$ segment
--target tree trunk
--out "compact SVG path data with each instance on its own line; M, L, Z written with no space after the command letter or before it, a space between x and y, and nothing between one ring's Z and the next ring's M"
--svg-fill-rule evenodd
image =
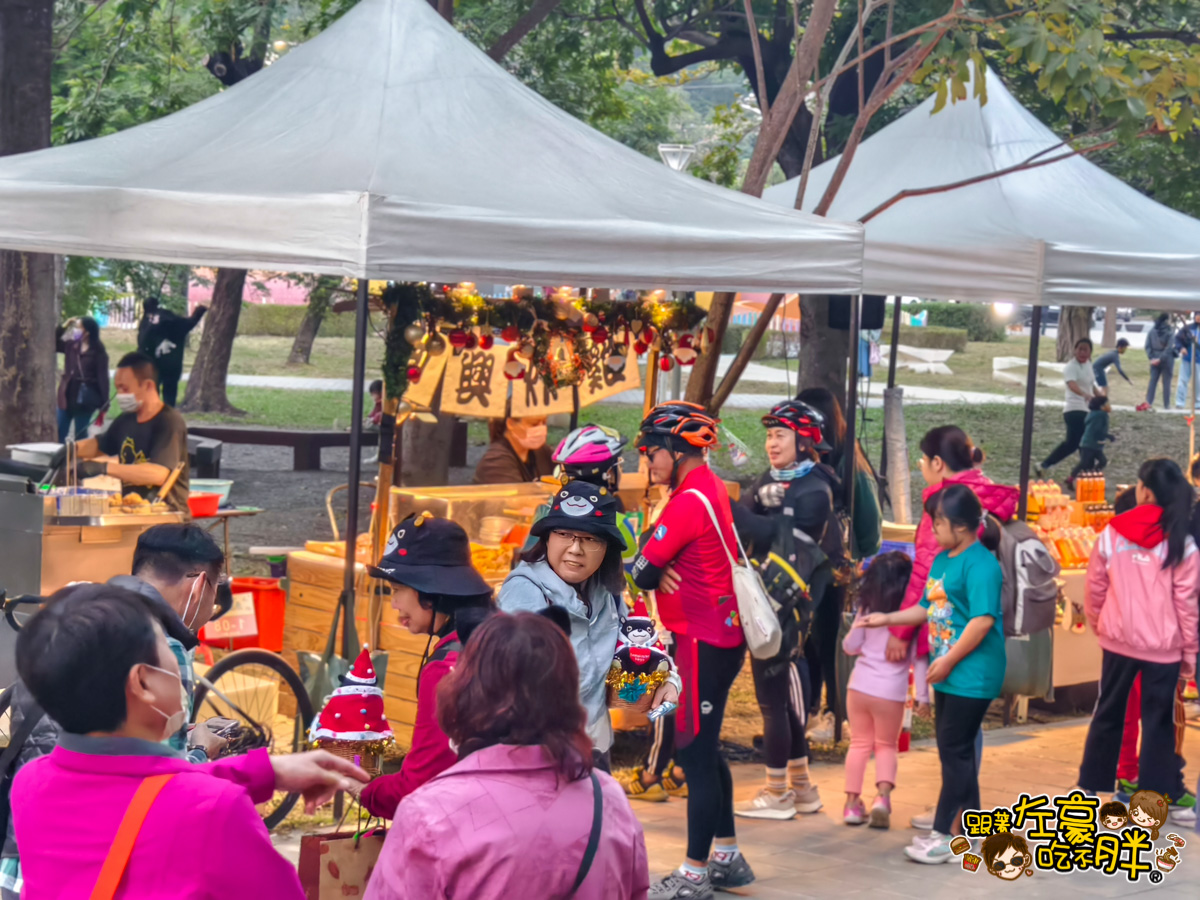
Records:
M313 344L325 316L330 308L333 294L341 284L341 278L329 276L321 276L309 294L306 312L296 335L288 360L289 365L309 365Z
M1078 341L1089 337L1094 307L1064 306L1060 308L1057 343L1057 361L1062 362L1068 361L1073 357L1075 345Z
M54 439L55 435L55 260L53 255L0 251L0 397L4 398L0 405L0 453L4 444ZM0 3L0 156L45 148L50 145L53 0L5 0Z
M227 398L226 385L227 372L242 305L242 296L247 274L246 270L221 268L217 270L210 309L205 318L204 334L188 380L186 393L181 409L186 412L212 412L241 415L245 413L233 407Z
M1114 348L1116 343L1117 315L1118 308L1115 304L1107 306L1105 315L1102 344L1104 348Z
M831 329L829 325L829 297L804 295L801 300L800 349L798 364L798 389L824 387L830 390L845 410L846 403L846 382L848 366L848 356L847 352L848 332Z
M499 38L487 51L487 55L496 62L501 62L510 50L522 40L554 11L561 4L561 0L535 0L527 12L519 18L509 30Z
M445 486L449 481L450 450L455 420L453 416L441 414L436 424L426 423L414 418L408 419L401 432L400 454L401 484L407 487ZM440 407L441 391L439 386L430 406L435 409Z

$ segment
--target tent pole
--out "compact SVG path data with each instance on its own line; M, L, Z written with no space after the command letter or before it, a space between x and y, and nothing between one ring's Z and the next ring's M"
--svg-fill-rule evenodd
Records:
M858 361L861 336L861 294L850 297L849 364L847 399L846 432L842 460L842 475L851 546L846 548L848 556L852 557L854 526L853 516L855 485L857 470L857 394L859 371ZM835 698L829 699L835 713L834 732L834 744L841 742L844 717L845 685L838 684Z
M901 315L901 297L898 293L894 298L893 315L893 322L891 332L890 354L888 364L887 391L893 390L895 386L899 334ZM888 468L888 448L887 431L885 426L883 433L879 472L881 478L886 480ZM885 409L887 395L885 391Z
M1187 476L1189 481L1192 481L1191 472L1192 461L1195 457L1195 423L1197 392L1196 378L1197 374L1197 352L1200 348L1194 339L1192 346L1189 363L1191 367L1190 391L1189 440L1189 451Z
M342 601L344 605L343 658L353 661L358 651L356 638L350 643L356 631L354 627L356 549L358 528L359 496L359 483L361 475L361 432L363 413L363 383L365 376L365 358L368 317L368 279L359 277L357 284L357 294L350 439L349 480L347 495L347 520L345 532L346 548L343 593Z
M1038 374L1038 364L1042 309L1041 305L1034 305L1032 310L1030 344L1027 372L1027 379L1021 451L1018 518L1024 522L1027 518L1030 470L1031 466L1032 438Z

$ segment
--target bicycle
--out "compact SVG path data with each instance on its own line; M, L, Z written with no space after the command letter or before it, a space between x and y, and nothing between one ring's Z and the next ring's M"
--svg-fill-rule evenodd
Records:
M307 733L314 717L312 704L300 678L280 655L263 649L251 648L226 653L196 681L190 724L213 717L232 719L238 724L220 735L228 739L222 757L241 755L256 749L267 749L269 753L294 753L307 749ZM4 616L10 627L19 632L27 619L38 610L22 611L25 606L40 607L45 598L29 595L7 598L0 587ZM274 829L291 811L299 797L296 793L277 792L272 799L257 806L269 831ZM7 746L9 739L8 712L12 691L11 687L0 694L0 746Z

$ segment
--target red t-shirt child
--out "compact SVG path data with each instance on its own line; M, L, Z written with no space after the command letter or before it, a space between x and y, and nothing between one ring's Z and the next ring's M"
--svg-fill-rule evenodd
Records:
M661 624L674 634L686 636L720 648L738 647L743 640L732 579L732 571L725 545L736 555L737 549L728 494L724 484L708 466L704 465L690 471L672 494L641 553L648 563L660 569L672 564L682 585L677 593L668 593L661 589L655 592ZM702 501L688 491L696 490L708 499L720 523L725 542L724 546Z

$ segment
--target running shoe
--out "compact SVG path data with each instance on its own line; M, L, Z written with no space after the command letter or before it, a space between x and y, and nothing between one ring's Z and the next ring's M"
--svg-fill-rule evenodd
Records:
M810 719L806 732L807 738L810 742L821 744L832 743L834 730L834 717L832 712L828 711Z
M704 876L701 881L694 881L677 871L672 873L662 880L651 885L648 894L649 900L713 900L713 883L710 877L712 871L710 867L710 874Z
M802 814L810 814L818 812L823 806L817 786L811 784L801 788L792 788L795 795L795 811Z
M661 781L662 785L668 796L685 799L688 798L688 787L686 779L677 779L672 775L676 764L672 763L663 774Z
M744 887L754 882L756 878L749 864L740 852L733 859L726 863L718 862L714 855L708 860L709 876L713 889L720 891Z
M754 798L736 805L734 811L735 816L748 818L782 820L792 819L796 814L796 797L793 791L788 790L781 794L774 793L764 787Z
M657 781L647 786L642 780L643 767L637 767L620 773L615 776L624 789L627 797L631 800L638 800L646 802L664 802L668 800L668 795L661 782Z
M1195 799L1193 795L1188 794L1187 797L1190 798L1192 805L1185 805L1181 802L1177 804L1171 804L1169 807L1169 816L1171 821L1176 824L1182 826L1194 826L1197 820L1197 816L1195 806Z
M852 826L863 825L867 818L867 812L861 798L852 804L848 804L844 807L843 818L844 824Z
M879 829L890 829L890 817L891 811L890 798L882 796L877 796L870 811L869 820L869 827Z
M913 816L910 820L910 826L915 829L925 831L932 831L936 811L934 807L928 807L923 813Z
M1113 799L1126 804L1129 803L1132 795L1138 791L1138 785L1125 779L1118 779L1117 785L1117 789L1113 796Z
M932 830L929 836L916 836L910 845L905 848L905 853L909 859L924 864L940 864L955 858L950 846L950 837Z
M1196 806L1196 796L1190 792L1185 790L1182 796L1171 805L1175 806L1194 809Z

